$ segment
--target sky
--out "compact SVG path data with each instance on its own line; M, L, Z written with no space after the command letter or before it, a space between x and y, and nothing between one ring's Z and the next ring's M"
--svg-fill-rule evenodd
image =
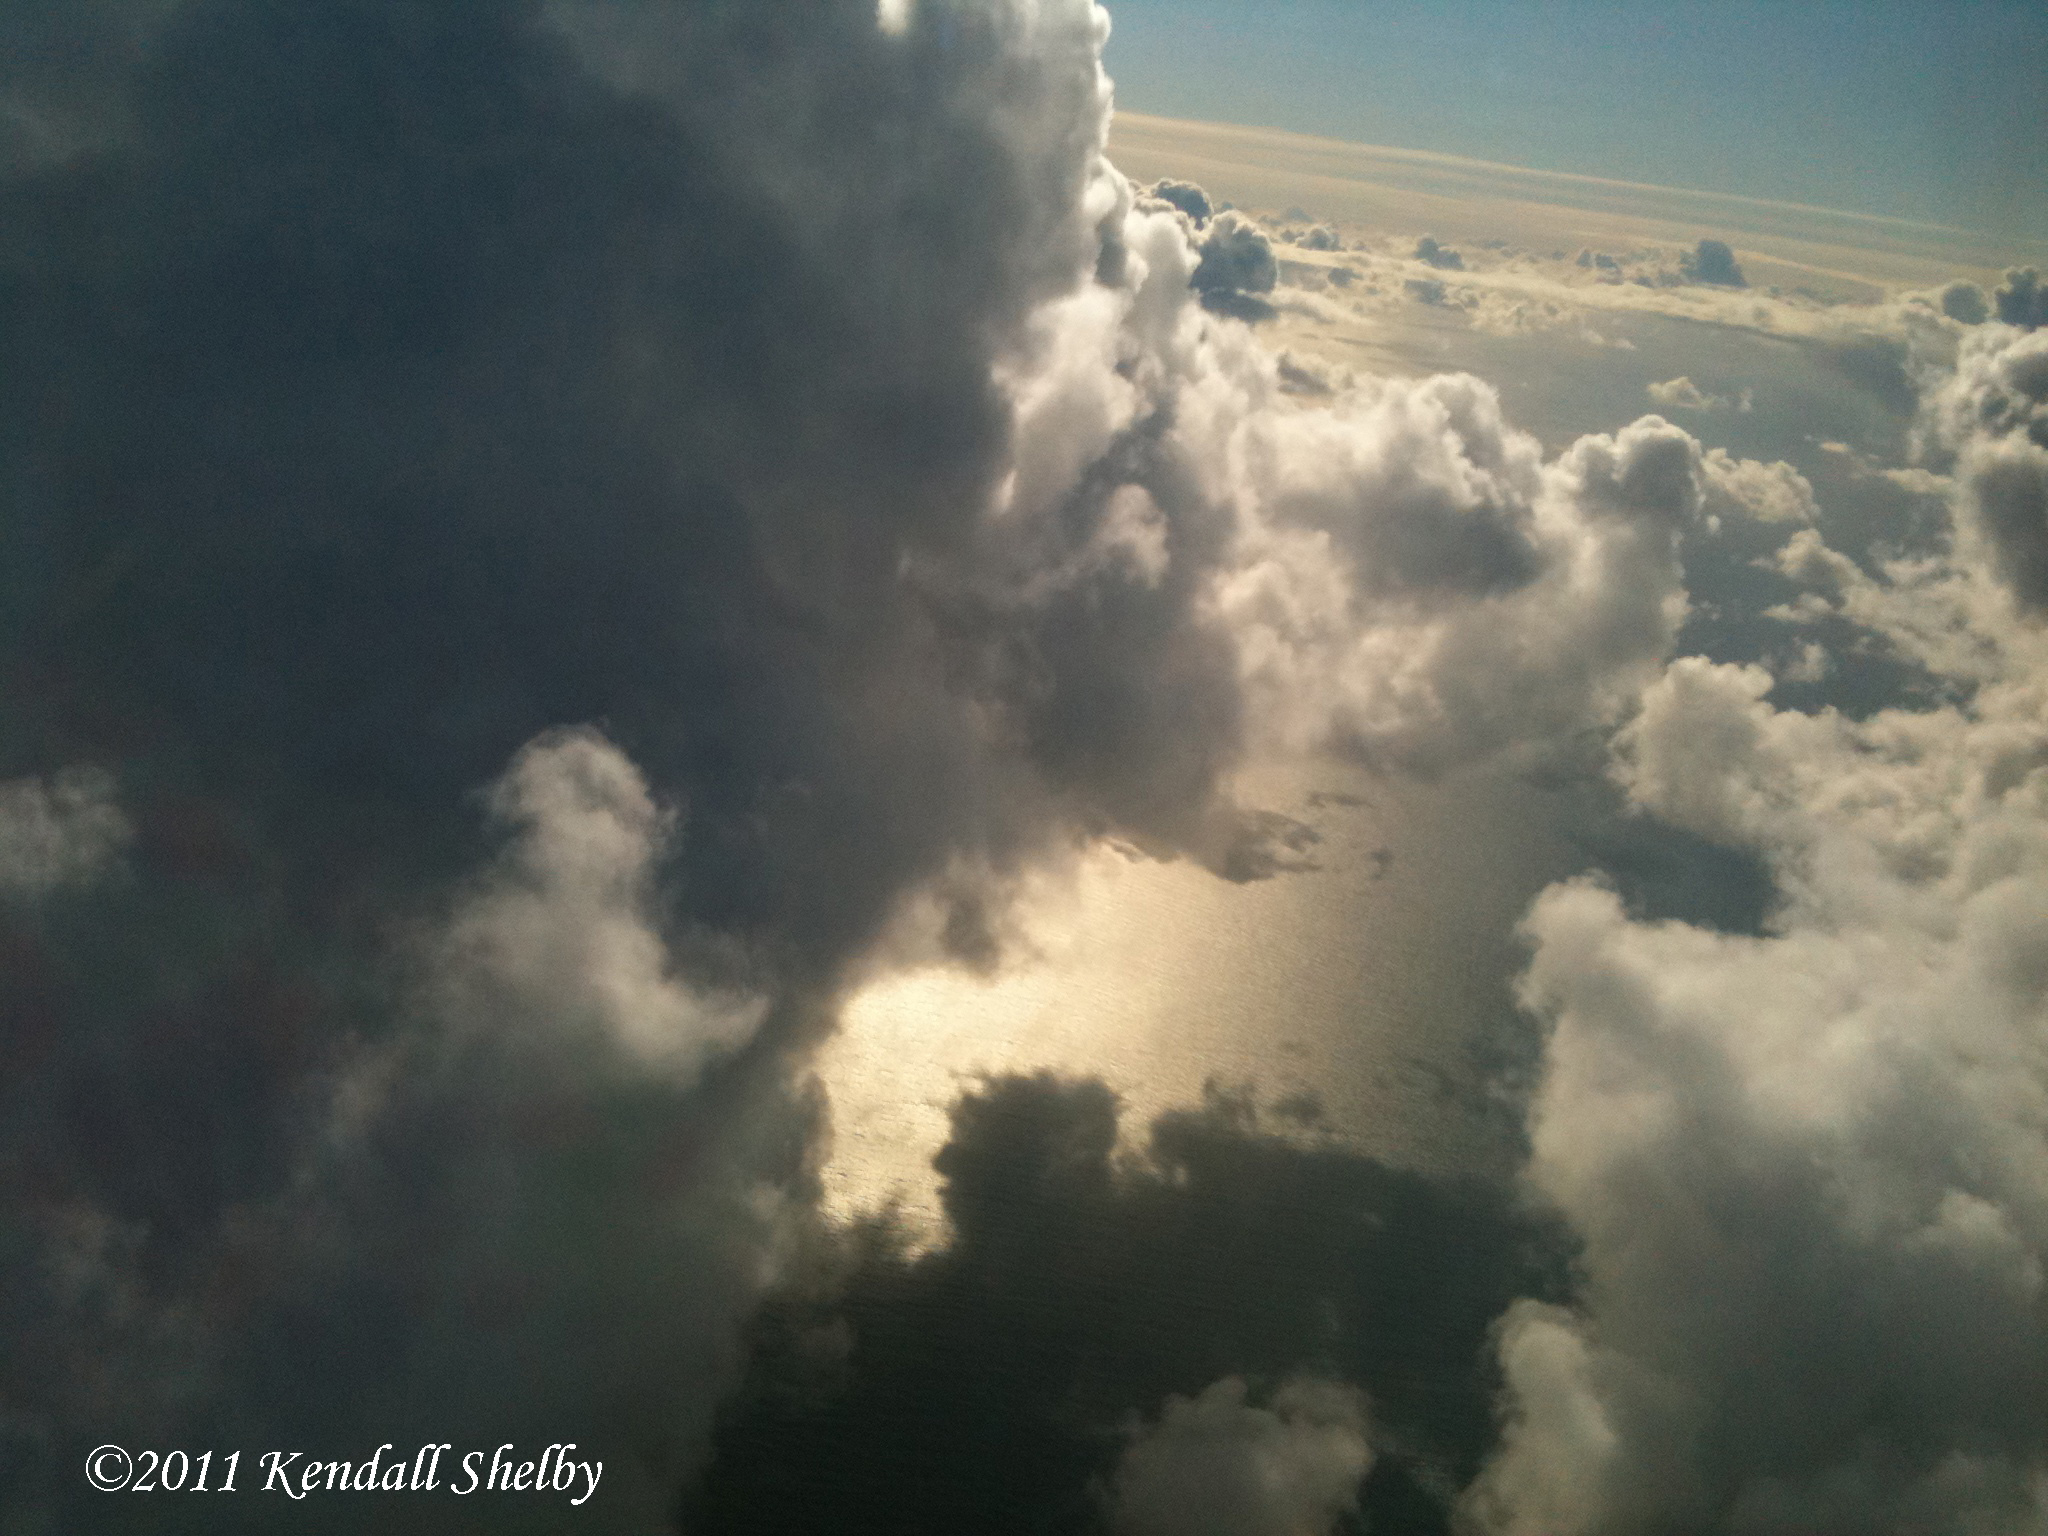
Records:
M1134 0L1118 7L1107 59L1124 105L1146 113L1267 127L1574 173L1867 212L2035 240L2048 238L2048 185L2036 147L2048 120L2048 34L2035 7L2022 4L1619 4L1379 3L1375 0L1284 0L1251 8L1215 0Z
M1998 239L1583 180L1422 132L1487 84L1445 79L1379 150L1170 115L1224 109L1123 93L1109 15L1086 0L465 0L71 0L0 12L0 1534L72 1532L1268 1536L1783 1536L1890 1531L1999 1536L2048 1526L2048 287ZM1882 131L2017 145L2014 91L1942 88ZM1655 81L1695 45L1615 20L1604 72ZM1837 170L1845 201L1905 207L1914 173ZM1657 145L1641 114L1606 106L1605 137ZM1726 136L1735 192L1773 191ZM1240 50L1240 90L1287 74ZM1473 53L1459 17L1425 51Z

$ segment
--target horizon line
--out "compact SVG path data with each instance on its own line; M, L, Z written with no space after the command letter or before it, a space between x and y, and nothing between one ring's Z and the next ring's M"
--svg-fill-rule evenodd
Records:
M1656 193L1717 200L1763 209L1828 217L1943 235L1960 235L2014 247L2038 248L2048 254L2048 241L1998 234L1986 230L1716 190L1640 182L1579 172L1550 170L1440 151L1370 143L1267 125L1177 117L1118 107L1112 100L1111 129L1119 118L1139 119L1155 124L1231 130L1269 135L1315 145L1366 151L1415 161L1544 178L1635 193Z

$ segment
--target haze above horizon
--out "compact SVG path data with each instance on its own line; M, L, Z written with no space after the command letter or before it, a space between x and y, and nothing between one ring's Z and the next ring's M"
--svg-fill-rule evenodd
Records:
M1364 144L1448 154L1535 170L1775 201L1947 227L2032 245L2048 239L2048 169L2033 151L2048 120L2048 33L2030 7L1978 0L1934 10L1904 4L1781 6L1755 3L1640 6L1574 3L1535 8L1478 0L1432 5L1331 0L1277 0L1253 13L1221 0L1118 0L1106 58L1121 109L1152 115L1288 130Z

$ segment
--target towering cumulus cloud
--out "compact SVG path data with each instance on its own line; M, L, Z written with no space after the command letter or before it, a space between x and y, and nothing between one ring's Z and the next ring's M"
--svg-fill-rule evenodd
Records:
M1645 685L1713 703L1732 754L1717 778L1662 787L1652 721L1634 728L1637 796L1798 846L1802 902L1848 888L1910 934L1925 881L1975 881L1976 925L1924 935L1926 966L1885 991L1873 1038L1950 978L1993 1011L1933 1067L1879 1050L1840 1092L1902 1096L1898 1121L1801 1101L1785 1140L1729 1135L1742 1158L1788 1148L1764 1244L1814 1230L1829 1135L1963 1136L2007 1092L1996 1010L2034 996L2022 823L2030 737L1988 719L1923 742L1903 726L1781 726L1742 672L1659 675L1687 611L1679 554L1712 486L1749 472L1654 416L1546 458L1475 379L1362 384L1303 408L1244 323L1274 261L1251 222L1139 194L1106 160L1105 14L1085 0L559 0L84 0L10 20L0 207L0 1030L0 1175L9 1212L0 1437L30 1528L224 1527L255 1512L81 1498L71 1471L89 1443L285 1442L367 1454L379 1439L579 1440L607 1469L590 1530L657 1525L703 1445L745 1315L809 1207L822 1114L803 1067L843 988L905 911L939 912L932 941L985 964L1020 877L1098 837L1249 879L1298 863L1309 831L1238 798L1238 771L1264 756L1328 750L1427 770L1500 754L1535 759L1624 718ZM1856 1187L1838 1214L1894 1278L1868 1326L1917 1325L1939 1295L1982 1295L1982 1326L2030 1319L2031 1163L1987 1129L1941 1186ZM1538 1156L1568 1197L1578 1135L1600 1191L1645 1191L1574 1103L1619 1081L1569 1071L1571 1032L1659 1011L1658 994L1720 942L1633 928L1591 887L1540 907L1531 997L1562 1020ZM1518 1313L1505 1340L1510 1379L1573 1410L1517 1422L1500 1497L1561 1425L1610 1450L1640 1422L1667 1453L1706 1419L1662 1349L1754 1338L1738 1286L1705 1336ZM1890 1357L1843 1327L1840 1360L1972 1403L1935 1465L1887 1459L1906 1387L1841 1476L1999 1490L2037 1413L2026 1354L1973 1335ZM1248 1445L1308 1446L1310 1523L1340 1510L1366 1455L1356 1418L1210 1392L1133 1449L1128 1496L1211 1419ZM1805 803L1797 763L1825 751L1899 779L1865 804ZM1982 535L2028 602L2032 580L1980 475ZM1630 1442L1571 1488L1655 1473ZM1767 1498L1827 1496L1794 1460ZM427 1506L391 1504L377 1518L444 1528ZM297 1513L347 1529L361 1513L329 1502ZM1759 1024L1759 1060L1803 1084ZM1641 1399L1586 1398L1610 1371Z

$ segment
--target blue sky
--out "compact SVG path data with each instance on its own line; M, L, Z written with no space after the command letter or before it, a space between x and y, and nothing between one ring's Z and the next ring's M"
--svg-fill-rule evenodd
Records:
M1987 3L1508 4L1493 0L1418 5L1410 0L1110 0L1115 27L1107 56L1121 105L1137 111L1258 125L1656 184L1693 187L1901 217L2038 241L2048 234L2048 12L2038 5Z

